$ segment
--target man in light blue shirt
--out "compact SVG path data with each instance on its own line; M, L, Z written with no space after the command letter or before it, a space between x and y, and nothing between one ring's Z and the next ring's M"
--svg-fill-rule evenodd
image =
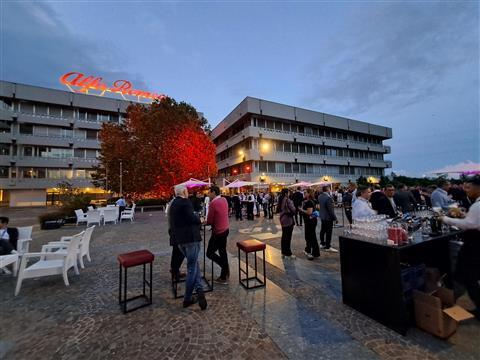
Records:
M435 207L439 207L443 209L444 210L448 210L449 205L453 204L454 202L448 195L447 191L450 189L451 183L444 179L440 179L438 183L438 187L432 192L431 197L432 208Z
M119 215L118 220L120 220L121 215L122 211L124 211L126 207L126 202L123 196L119 196L121 197L116 201L116 206L119 206Z

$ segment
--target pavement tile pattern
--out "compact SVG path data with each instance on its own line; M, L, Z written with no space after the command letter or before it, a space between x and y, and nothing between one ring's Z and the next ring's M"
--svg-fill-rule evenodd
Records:
M65 287L60 276L56 276L25 280L19 296L13 297L15 281L11 276L0 275L0 359L118 359L122 358L151 359L361 359L480 359L480 324L473 320L461 325L458 332L447 341L440 340L414 328L404 337L396 333L342 304L338 254L322 254L320 259L308 262L303 254L303 229L299 227L295 229L292 247L298 258L294 260L282 260L279 254L281 229L278 225L278 220L232 221L228 248L230 257L231 277L229 286L215 285L214 291L207 294L208 309L202 312L196 304L183 310L180 299L174 299L171 291L169 274L170 250L166 233L166 220L161 212L139 214L133 224L108 225L95 230L91 247L92 260L77 276L69 272L71 286ZM121 314L118 304L118 268L116 254L146 248L155 253L153 295L155 304L125 315ZM267 287L247 292L238 285L236 241L256 237L263 237L267 245ZM44 232L35 227L31 251L39 251L42 244L77 232L83 228L69 227ZM140 291L141 268L129 272L129 294L133 295ZM16 214L23 223L18 226L35 222L34 217L25 210L9 214L13 225Z

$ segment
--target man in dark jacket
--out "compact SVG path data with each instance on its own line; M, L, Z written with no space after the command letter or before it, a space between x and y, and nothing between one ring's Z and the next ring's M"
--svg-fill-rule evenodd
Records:
M192 295L194 290L197 292L199 305L202 310L206 309L207 303L201 282L200 268L198 262L198 255L200 251L200 244L201 240L200 229L201 220L194 214L192 202L188 199L188 192L185 186L181 185L175 187L175 198L172 203L169 210L169 229L172 246L177 246L187 259L187 270L186 287L183 304L183 307L187 307L193 304L197 301Z
M408 191L406 185L402 184L401 184L397 187L397 191L394 196L394 200L397 206L400 207L402 212L404 213L411 212L413 211L415 206L416 206L416 202L414 197L412 193Z
M331 247L331 241L333 229L334 222L336 222L337 218L334 211L333 200L330 193L332 187L328 186L323 186L323 192L319 195L318 199L320 210L321 227L320 236L321 248L329 252L337 252L339 251Z
M17 243L19 234L17 228L8 228L9 218L7 217L0 217L0 255L5 255L10 254L13 250L17 250Z
M297 188L297 191L293 194L292 199L294 205L296 210L295 213L295 222L297 226L302 226L303 218L302 214L300 214L299 210L302 206L302 204L304 200L304 196L300 188Z
M370 202L372 206L372 209L376 210L378 214L384 214L392 218L396 217L397 214L396 209L396 205L394 199L395 189L393 185L387 185L384 192L379 191L378 194L375 190L372 194L370 198ZM376 196L374 197L374 193Z

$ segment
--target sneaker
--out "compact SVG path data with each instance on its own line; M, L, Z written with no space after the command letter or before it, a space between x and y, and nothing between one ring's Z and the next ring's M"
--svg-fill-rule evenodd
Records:
M325 249L326 249L325 245L320 245L320 249L324 250Z
M311 254L308 254L307 257L308 260L313 260L314 258L315 257Z
M203 291L200 291L198 294L198 299L199 307L202 309L200 310L205 310L207 307L207 302L204 294Z
M196 303L197 303L198 299L197 298L192 296L191 300L184 300L183 303L183 308L186 308Z
M303 253L307 256L311 254L307 251L305 250L304 250Z
M325 251L328 252L334 253L338 253L338 250L332 247L328 248L326 248Z
M226 278L218 277L219 278L215 279L215 282L222 285L228 285L228 280Z

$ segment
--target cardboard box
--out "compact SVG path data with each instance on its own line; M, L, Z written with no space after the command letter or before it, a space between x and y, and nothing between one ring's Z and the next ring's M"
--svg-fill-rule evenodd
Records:
M456 331L459 322L468 319L475 317L460 306L455 305L455 301L453 291L445 288L439 288L431 294L418 291L414 291L415 320L418 327L427 332L438 337L445 339L452 335Z

